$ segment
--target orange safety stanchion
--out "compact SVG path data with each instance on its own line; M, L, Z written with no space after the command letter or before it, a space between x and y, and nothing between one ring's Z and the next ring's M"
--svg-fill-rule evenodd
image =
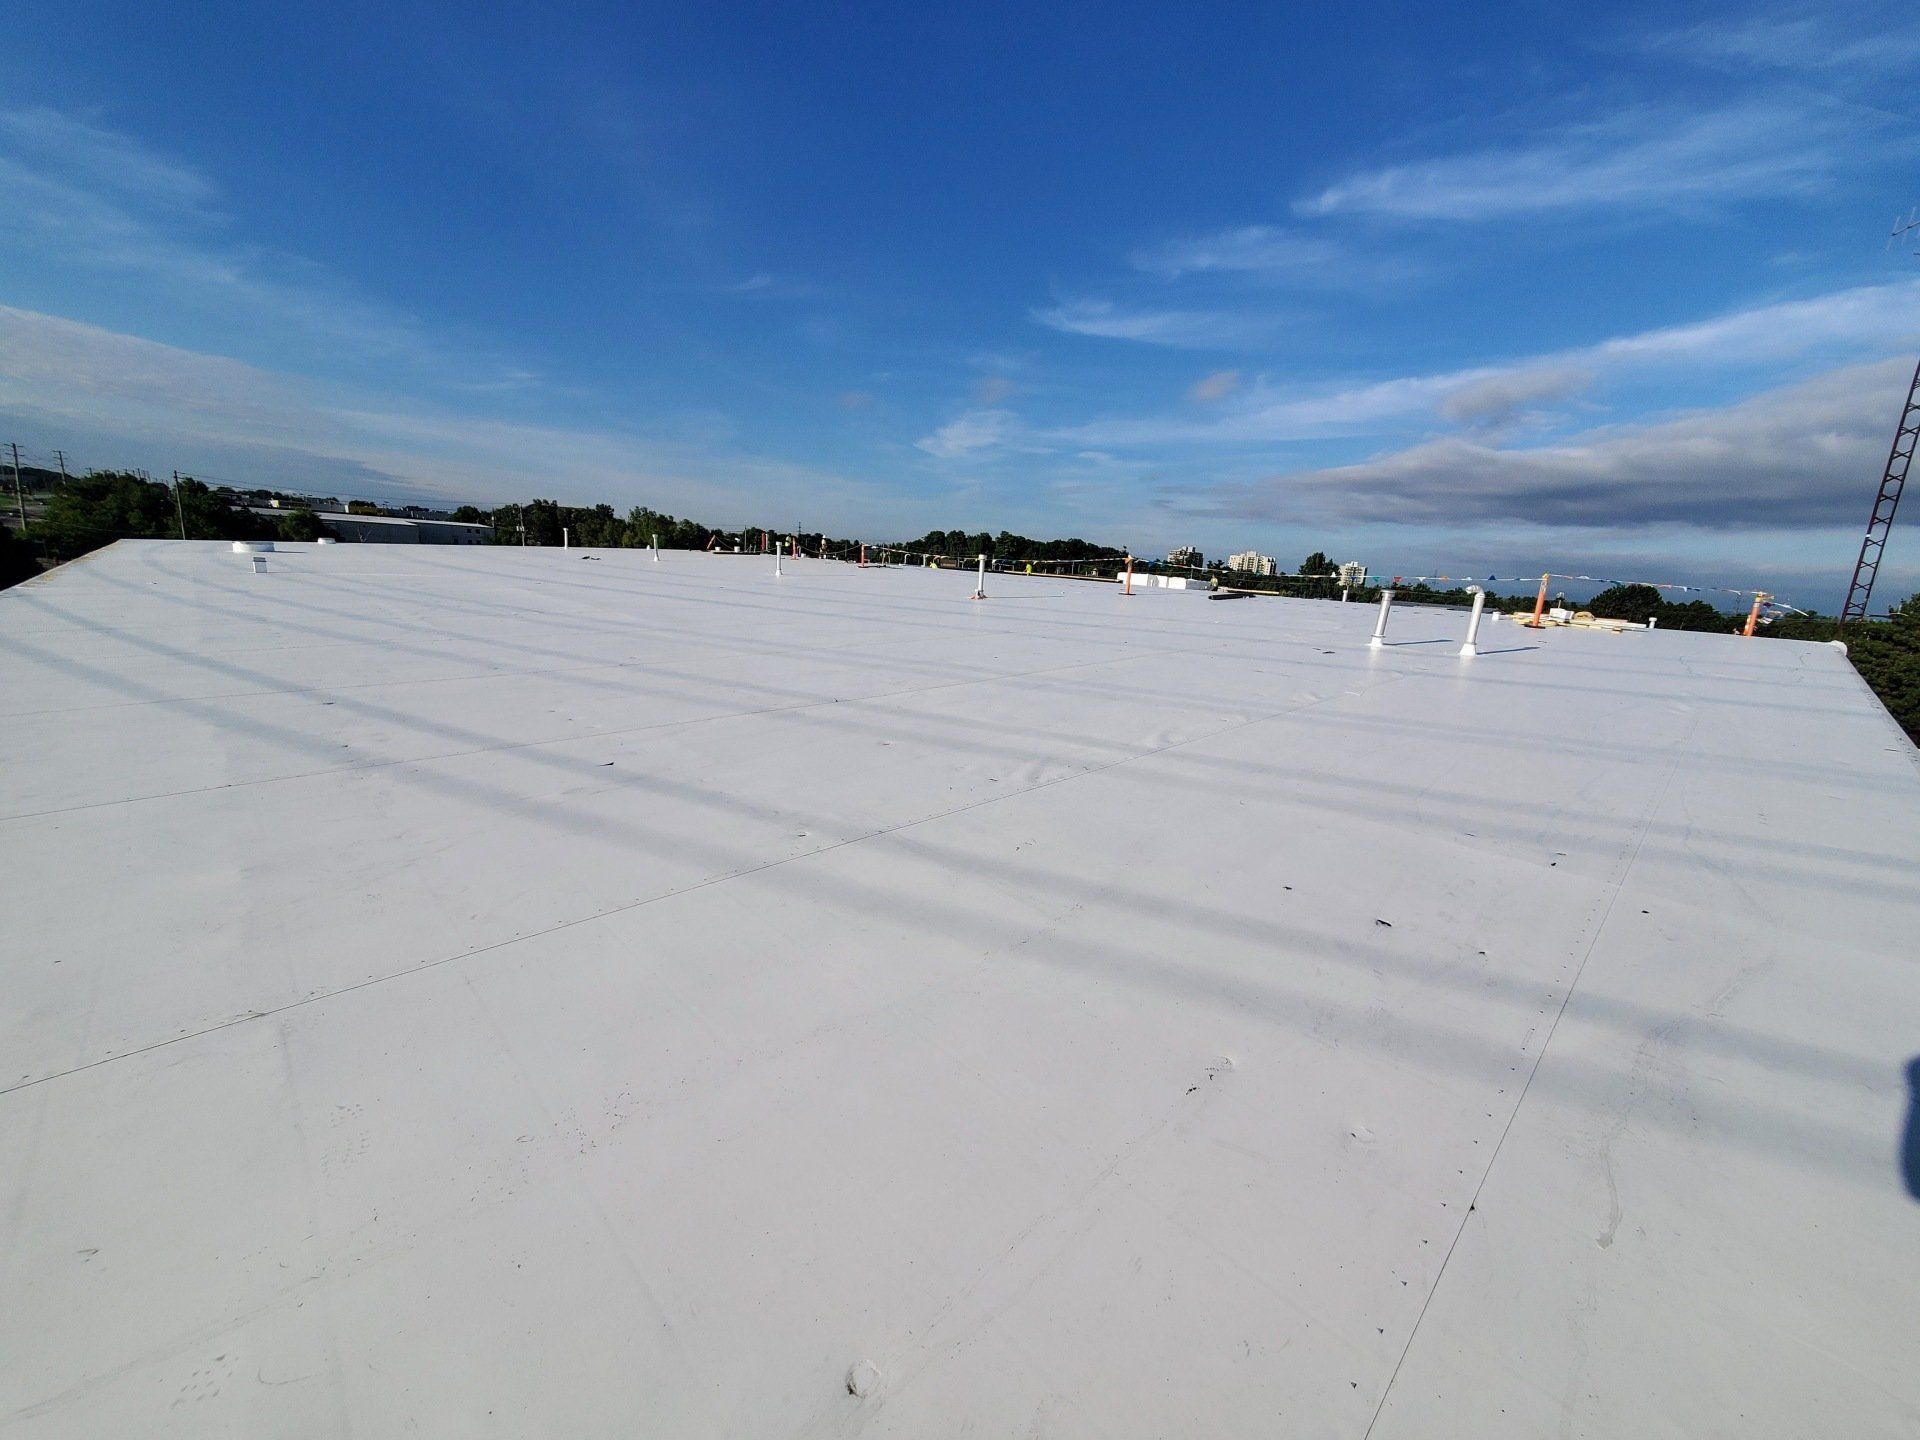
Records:
M1550 578L1550 574L1542 574L1536 606L1532 619L1529 623L1535 628L1541 628L1543 624L1543 618L1546 606L1547 594Z

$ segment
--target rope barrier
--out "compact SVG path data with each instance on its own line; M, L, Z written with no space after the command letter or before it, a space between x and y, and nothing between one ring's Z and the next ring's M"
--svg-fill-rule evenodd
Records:
M1149 561L1152 574L1183 574L1231 585L1236 573L1267 580L1332 582L1354 588L1396 588L1415 584L1455 586L1508 584L1533 586L1546 579L1615 587L1638 586L1683 594L1736 596L1749 601L1760 599L1765 610L1800 615L1814 613L1780 601L1767 591L1676 582L1632 581L1606 576L1567 572L1550 572L1508 576L1440 573L1388 575L1369 571L1358 574L1334 568L1323 572L1288 572L1263 575ZM978 553L966 555L912 549L904 546L852 544L827 548L823 546L817 557L862 563L871 566L938 563L962 570L978 560ZM1128 560L1122 555L1077 559L1001 560L988 555L988 568L996 573L1059 574L1085 569L1111 568L1117 576Z

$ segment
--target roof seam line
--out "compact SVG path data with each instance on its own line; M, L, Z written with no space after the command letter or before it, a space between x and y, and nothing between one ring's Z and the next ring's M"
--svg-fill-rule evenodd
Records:
M1230 724L1204 734L1071 771L1003 794L993 795L942 812L892 824L812 850L700 880L677 889L556 923L538 931L499 941L265 1009L257 1010L201 1029L0 1088L0 1099L81 1073L260 1020L278 1017L297 1009L480 956L736 880L843 850L852 846L1018 798L1080 778L1107 773L1125 765L1293 715L1354 693L1342 691ZM1401 672L1366 686L1362 693L1385 687L1411 672Z
M195 787L59 808L0 816L0 825L121 806L309 780L327 776L367 772L618 737L733 720L796 713L842 705L853 706L902 699L947 689L1033 679L1078 669L1125 663L1179 653L1170 648L1007 674L952 681L864 696L834 697L634 726L583 732L578 734L397 758L216 785ZM186 697L179 700L197 705L228 697Z
M1456 1229L1373 1414L1361 1440L1370 1440L1456 1251L1529 1094L1567 1010L1668 793L1679 768L1680 754L1678 745L1621 866L1618 879L1613 882L1601 912L1531 1068ZM1699 715L1695 710L1680 745L1684 746L1698 729Z

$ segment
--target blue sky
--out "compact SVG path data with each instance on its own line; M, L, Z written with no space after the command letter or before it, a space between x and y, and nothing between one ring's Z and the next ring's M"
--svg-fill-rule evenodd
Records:
M1173 544L1358 558L1389 572L1591 570L1637 578L1766 584L1805 604L1838 601L1920 341L1920 257L1884 237L1920 193L1913 115L1920 29L1892 7L1696 9L1571 6L742 7L115 6L18 0L0 21L0 430L35 455L377 497L641 502L722 523L768 521L878 538L953 526L1089 536L1155 553ZM1895 539L1882 580L1890 592L1920 584L1920 546Z

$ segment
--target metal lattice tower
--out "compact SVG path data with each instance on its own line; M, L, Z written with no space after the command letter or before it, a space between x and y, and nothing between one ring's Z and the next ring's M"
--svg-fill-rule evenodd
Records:
M1920 366L1917 366L1867 527L1840 622L1865 618L1874 580L1920 434Z

